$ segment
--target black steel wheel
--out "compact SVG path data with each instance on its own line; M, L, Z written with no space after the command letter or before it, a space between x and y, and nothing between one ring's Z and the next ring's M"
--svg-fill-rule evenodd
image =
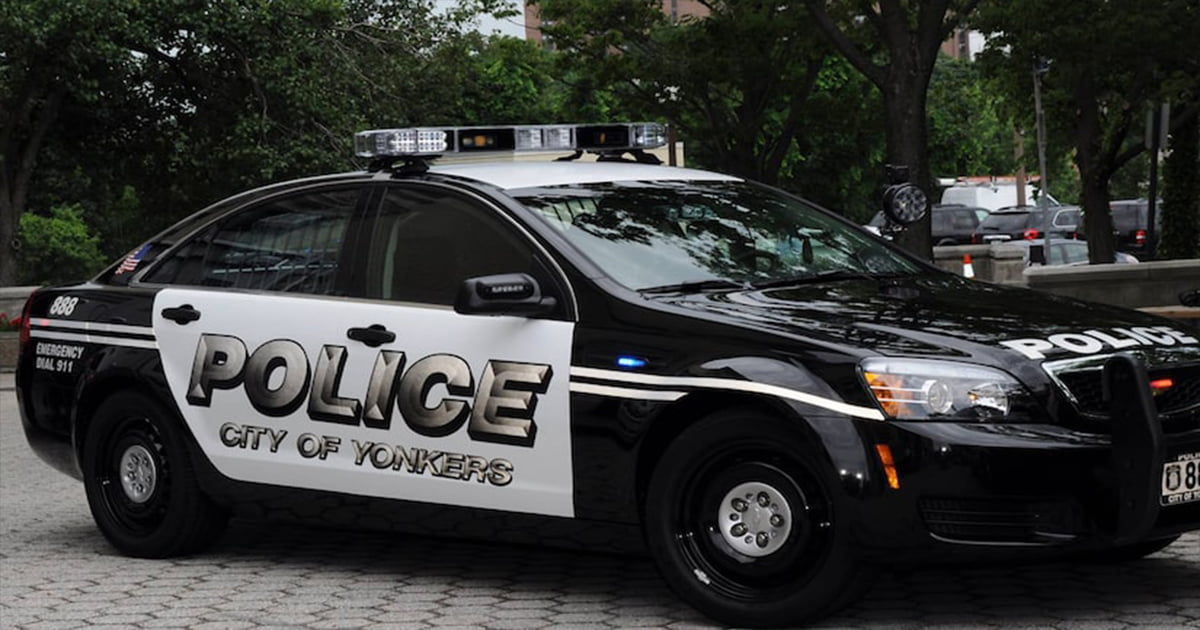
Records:
M181 420L152 399L135 392L121 392L104 401L93 415L85 437L82 461L86 494L93 517L104 536L122 553L139 557L166 557L187 554L207 546L222 533L227 515L199 490L186 449Z
M650 479L644 507L646 541L665 579L680 596L702 612L728 625L750 627L797 624L834 611L858 596L866 586L865 575L846 549L832 470L819 450L800 438L795 425L765 414L730 409L707 417L688 429L668 447Z

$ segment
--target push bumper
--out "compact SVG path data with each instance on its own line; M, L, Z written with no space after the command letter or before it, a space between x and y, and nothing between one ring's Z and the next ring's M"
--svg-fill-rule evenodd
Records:
M915 422L860 424L867 442L888 444L894 455L900 488L886 488L881 464L876 462L874 490L857 503L857 541L865 554L902 561L913 551L914 559L927 560L931 553L943 558L986 555L991 551L1007 557L1015 547L1042 548L1048 551L1101 549L1168 537L1200 528L1200 500L1163 505L1164 464L1189 454L1200 454L1200 428L1165 435L1157 415L1145 367L1136 356L1120 354L1109 358L1103 372L1104 391L1111 415L1110 434L1075 431L1054 425L999 425Z

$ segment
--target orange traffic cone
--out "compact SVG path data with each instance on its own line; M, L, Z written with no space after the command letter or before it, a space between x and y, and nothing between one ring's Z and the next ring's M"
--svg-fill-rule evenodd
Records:
M963 254L963 266L962 275L967 278L974 278L975 274L973 268L972 260L970 254Z

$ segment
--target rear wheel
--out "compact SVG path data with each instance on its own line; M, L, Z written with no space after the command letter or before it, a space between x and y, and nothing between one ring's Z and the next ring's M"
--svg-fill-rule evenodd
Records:
M796 624L836 610L858 596L866 586L863 573L848 552L838 518L836 484L819 451L797 437L794 426L770 415L741 411L720 412L698 422L669 446L650 480L644 511L647 543L665 579L684 600L720 622L742 627Z
M121 392L102 402L93 416L85 437L82 461L86 494L95 522L108 541L124 554L140 557L166 557L187 554L207 546L222 533L227 517L198 487L182 433L181 420L157 402L136 392Z

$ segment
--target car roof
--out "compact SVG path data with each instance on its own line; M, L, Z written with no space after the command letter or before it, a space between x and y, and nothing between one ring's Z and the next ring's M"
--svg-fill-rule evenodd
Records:
M1004 242L1004 246L1013 246L1027 248L1033 245L1044 245L1046 240L1039 238L1037 239L1024 239ZM1087 247L1087 242L1080 240L1060 238L1052 238L1052 246L1076 247Z
M502 162L492 163L434 164L429 172L476 180L504 189L510 189L619 181L742 181L741 178L707 171L678 167L619 162Z
M1037 212L1041 210L1041 206L1033 205L1028 205L1024 206L1008 206L992 211L992 214L1003 214L1026 213ZM1080 210L1079 206L1064 204L1059 204L1057 205L1049 205L1045 208L1058 212L1075 210L1076 211Z

